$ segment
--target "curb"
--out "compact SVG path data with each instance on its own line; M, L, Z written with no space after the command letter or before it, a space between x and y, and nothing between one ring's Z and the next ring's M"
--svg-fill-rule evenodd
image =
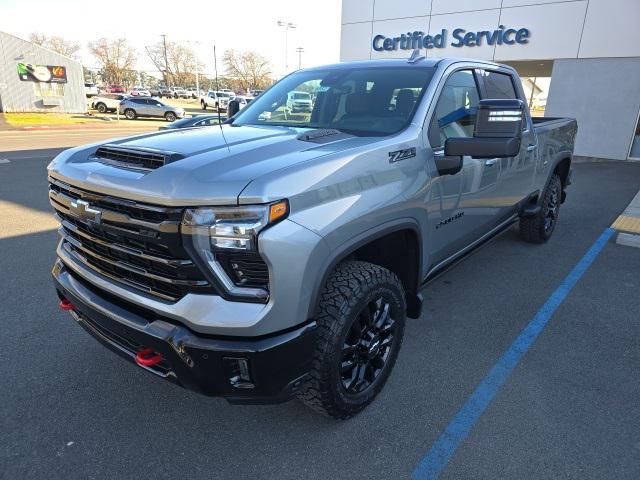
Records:
M616 229L618 233L616 240L616 244L633 247L640 248L640 190L627 207L622 214L621 213L612 225L612 228Z

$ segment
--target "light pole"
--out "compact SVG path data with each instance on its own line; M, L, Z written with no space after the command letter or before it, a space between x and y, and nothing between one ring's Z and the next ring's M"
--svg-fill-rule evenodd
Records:
M301 63L302 53L304 52L304 48L302 47L298 47L297 46L296 51L298 54L298 70L302 69L301 68Z
M165 73L164 78L165 86L169 86L168 80L169 78L168 57L167 53L166 34L162 34L161 36L163 40L164 59L165 61Z
M195 68L195 76L196 88L197 96L200 96L199 79L199 70L198 59L197 48L198 47L194 48ZM200 45L200 41L188 41L187 43L196 45Z
M278 20L276 24L280 27L284 27L285 31L285 70L284 75L288 72L289 67L288 62L288 30L297 28L294 23L286 21L282 21Z

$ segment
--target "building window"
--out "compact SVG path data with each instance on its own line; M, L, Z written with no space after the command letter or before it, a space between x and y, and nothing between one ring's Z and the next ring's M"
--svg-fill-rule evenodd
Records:
M41 98L58 97L64 97L64 84L54 83L34 83L34 91L36 96Z

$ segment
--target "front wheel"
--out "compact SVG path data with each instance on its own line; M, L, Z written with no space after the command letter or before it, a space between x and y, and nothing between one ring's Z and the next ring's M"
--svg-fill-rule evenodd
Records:
M106 113L107 109L106 105L103 103L98 103L97 107L96 107L98 112L102 114Z
M169 122L172 122L176 120L176 116L175 113L171 112L167 112L165 115L165 119Z
M550 238L556 226L558 218L562 195L562 183L559 175L554 173L542 194L541 207L540 211L534 216L521 218L519 225L519 231L521 238L530 243L544 243Z
M201 101L201 106L202 110L206 110L207 106L205 102L203 101Z
M136 112L132 109L126 109L124 113L125 113L125 117L130 120L135 120L137 116Z
M383 387L395 363L402 341L404 331L406 307L404 292L401 282L394 273L377 265L360 261L348 261L339 265L328 279L322 295L317 318L318 336L309 377L298 393L299 398L309 407L326 415L341 419L345 419L355 415L371 403Z

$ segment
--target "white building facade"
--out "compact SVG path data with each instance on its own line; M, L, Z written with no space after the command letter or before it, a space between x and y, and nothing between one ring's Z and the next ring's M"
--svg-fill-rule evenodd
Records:
M37 112L82 113L87 109L82 65L74 60L4 32L0 32L0 112Z
M551 77L544 115L573 117L579 120L575 154L579 156L623 160L640 158L640 0L343 0L342 10L341 61L387 58L408 58L416 48L426 57L460 57L486 59L514 66L523 77Z

